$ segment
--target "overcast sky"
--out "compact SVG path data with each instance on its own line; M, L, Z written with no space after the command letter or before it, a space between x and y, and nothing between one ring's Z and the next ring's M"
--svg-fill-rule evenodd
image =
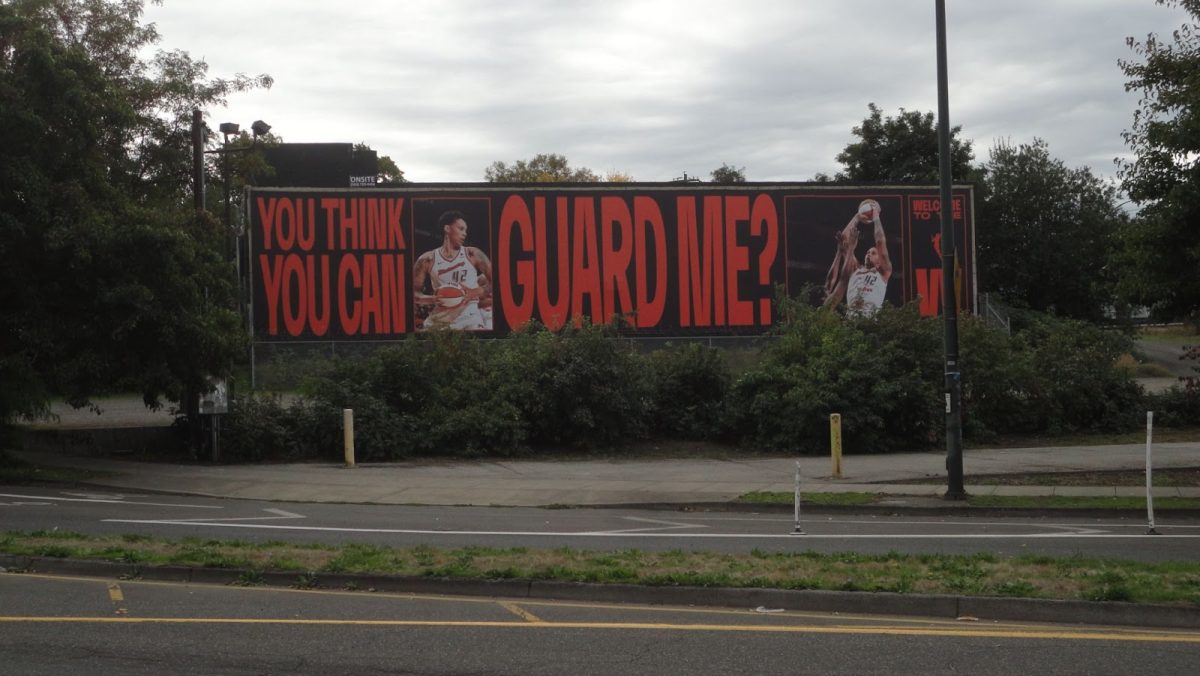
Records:
M266 121L288 142L363 142L392 157L413 181L481 181L488 164L554 152L600 173L622 171L641 181L666 181L686 173L704 178L723 162L744 168L749 180L804 180L840 169L835 159L874 101L888 116L906 110L937 111L934 0L641 1L495 0L355 0L166 0L163 7L147 6L145 20L157 23L163 48L184 50L208 63L210 77L266 73L276 78L272 89L233 97L228 108L209 111L209 123ZM1125 152L1120 134L1130 123L1137 97L1126 93L1118 59L1133 57L1124 40L1154 32L1165 36L1187 20L1186 12L1144 0L947 0L950 119L973 144L979 161L1000 138L1023 144L1040 136L1057 158L1108 177L1114 173L1113 158Z

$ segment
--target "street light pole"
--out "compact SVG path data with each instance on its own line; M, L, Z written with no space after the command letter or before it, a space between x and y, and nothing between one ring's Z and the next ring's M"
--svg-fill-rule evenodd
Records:
M936 0L937 83L938 89L940 208L944 337L946 418L946 461L948 484L945 499L962 500L966 497L963 481L961 398L961 374L959 370L959 346L957 324L957 307L955 267L957 251L953 221L951 141L949 118L945 7L945 0Z

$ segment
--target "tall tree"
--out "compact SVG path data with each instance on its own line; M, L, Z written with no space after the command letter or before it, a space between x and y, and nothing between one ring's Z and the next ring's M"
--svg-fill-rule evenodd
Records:
M1117 188L1093 175L1089 168L1069 169L1062 161L1051 156L1046 142L1037 138L1030 144L996 143L984 168L986 201L981 207L977 246L981 288L1001 294L1009 303L1080 319L1100 320L1113 297L1114 278L1108 266L1113 234L1126 219L1117 205Z
M494 183L530 183L553 182L599 182L600 176L587 167L572 168L564 155L552 154L539 154L529 160L518 160L510 165L502 161L496 161L485 170L485 180Z
M379 184L400 184L409 182L404 173L390 156L382 155L377 157L378 167L377 165L378 173L377 179ZM359 142L354 144L353 149L356 151L374 151L366 142Z
M720 184L733 184L746 182L745 167L736 167L723 162L721 167L711 172L712 182Z
M853 128L851 133L860 139L849 144L836 158L846 169L834 177L840 182L898 182L936 184L939 179L938 137L936 121L933 112L922 113L901 109L897 116L884 118L881 109L874 103L868 103L869 114L862 124ZM974 176L971 164L973 158L971 142L958 139L961 126L951 128L951 152L952 174L956 181L971 180Z
M190 193L190 110L220 104L230 92L270 84L270 77L209 80L205 64L177 50L144 57L157 38L153 24L141 24L141 0L17 0L0 4L0 145L5 151L0 168L0 336L0 423L16 415L44 413L50 395L63 394L72 404L85 405L92 396L119 389L140 391L149 405L196 391L205 375L226 373L243 340L234 303L235 283L226 230L205 214L194 213Z
M1140 218L1122 231L1122 296L1132 302L1148 306L1160 317L1200 319L1200 199L1200 93L1200 0L1156 0L1159 5L1184 8L1190 16L1188 21L1167 40L1152 34L1141 41L1131 38L1126 41L1139 59L1119 62L1127 78L1126 91L1138 91L1141 96L1130 128L1122 134L1135 159L1117 161L1123 187L1131 199L1141 207Z

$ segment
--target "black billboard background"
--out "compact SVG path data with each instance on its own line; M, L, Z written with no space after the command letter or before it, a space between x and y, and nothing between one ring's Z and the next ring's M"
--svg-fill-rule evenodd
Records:
M414 331L419 322L412 299L412 266L417 257L443 243L437 218L448 209L463 211L469 226L467 245L478 247L493 261L494 335L504 335L531 317L553 327L583 317L599 324L621 313L639 334L661 336L760 334L775 319L769 304L777 284L796 296L806 284L821 289L836 249L835 233L844 228L864 198L877 199L894 269L885 299L898 305L941 287L936 187L781 185L700 187L665 184L498 186L485 183L356 190L252 189L249 201L253 333L256 341L396 340ZM974 309L972 195L968 186L954 189L964 309ZM875 244L868 226L862 226L857 257ZM940 313L940 297L922 301L922 314Z

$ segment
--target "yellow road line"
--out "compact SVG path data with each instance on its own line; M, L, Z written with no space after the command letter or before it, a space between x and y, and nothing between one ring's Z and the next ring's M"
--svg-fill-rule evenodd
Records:
M161 587L202 586L214 587L240 593L274 593L389 598L400 600L415 600L470 604L495 604L498 599L463 596L409 592L374 592L365 590L307 589L262 586L258 587L238 587L200 582L149 580L126 580L126 584L131 584ZM524 598L519 601L523 606L595 609L662 613L747 616L753 612L745 609L686 607L596 602L585 602ZM792 618L827 620L877 622L885 616L842 612L788 610L772 616L777 619ZM1144 635L1193 637L1194 633L1181 629L1145 629L1129 627L1102 627L1105 632L1135 636ZM888 623L964 627L960 620L934 617L885 617ZM982 619L990 629L1012 628L1018 631L1058 631L1059 625L1043 623L1003 622ZM20 577L76 582L105 581L105 578L56 575L43 573L19 573Z
M517 604L508 602L498 602L500 606L531 623L542 623L543 620L521 608Z
M1039 639L1058 640L1140 642L1200 644L1200 634L1132 634L1105 632L1057 631L1029 631L978 629L949 629L890 626L867 627L849 626L726 625L704 624L565 622L374 620L337 620L273 618L174 618L0 616L0 623L78 624L197 624L349 626L476 628L515 628L613 630L684 631L759 633L920 636L929 637Z

